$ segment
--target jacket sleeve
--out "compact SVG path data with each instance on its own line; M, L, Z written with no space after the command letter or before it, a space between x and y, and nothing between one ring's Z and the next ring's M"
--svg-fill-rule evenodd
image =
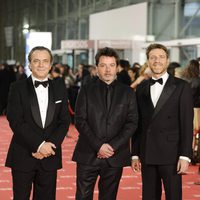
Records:
M179 111L180 109L179 117L180 115L180 131L181 135L180 142L179 148L180 146L179 153L180 151L180 156L185 156L191 158L192 154L192 148L193 130L193 114L194 116L193 109L193 104L192 91L189 84L187 83L185 83L183 87L182 93L180 99L180 106Z

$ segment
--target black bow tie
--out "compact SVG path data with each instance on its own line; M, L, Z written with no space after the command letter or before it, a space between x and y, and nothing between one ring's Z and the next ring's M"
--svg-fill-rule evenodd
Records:
M162 78L156 79L152 79L151 77L150 81L150 85L153 85L157 82L161 84L162 86L163 82L163 79Z
M34 83L34 86L37 88L40 84L44 87L46 88L48 85L48 81L41 81L43 82L39 81L36 80Z

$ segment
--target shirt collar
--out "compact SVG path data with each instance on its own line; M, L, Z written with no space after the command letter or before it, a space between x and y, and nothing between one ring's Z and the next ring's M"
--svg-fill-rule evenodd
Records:
M44 78L46 79L40 80L38 79L32 75L31 75L33 83L37 80L38 81L47 81L48 79L48 77Z
M160 77L158 77L163 79L163 84L164 86L169 76L168 72L167 72L165 73ZM151 78L155 80L155 78L153 77Z
M112 83L108 84L100 79L99 80L100 84L105 87L109 87L108 86L114 87L116 85L117 81L115 78L115 81L114 79Z

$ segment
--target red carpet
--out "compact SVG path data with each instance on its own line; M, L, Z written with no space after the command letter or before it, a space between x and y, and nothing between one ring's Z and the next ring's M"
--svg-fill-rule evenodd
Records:
M71 126L69 132L69 137L66 138L63 144L63 169L59 171L58 175L57 188L57 200L75 200L76 174L76 167L75 163L71 161L71 158L78 134L74 126ZM12 184L10 170L9 168L4 167L5 159L12 134L7 121L5 117L0 117L0 200L12 200ZM123 176L121 180L117 200L141 200L141 181L140 174L133 173L129 167L124 169ZM188 174L183 176L183 200L195 200L200 199L200 185L193 185L194 181L200 180L200 178L197 174L198 166L190 166L189 171L188 169ZM95 188L94 200L97 200L98 192Z

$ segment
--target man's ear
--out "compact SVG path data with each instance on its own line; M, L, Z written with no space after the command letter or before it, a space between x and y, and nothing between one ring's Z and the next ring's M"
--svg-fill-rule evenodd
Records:
M31 68L30 63L29 66L30 71L32 71Z

